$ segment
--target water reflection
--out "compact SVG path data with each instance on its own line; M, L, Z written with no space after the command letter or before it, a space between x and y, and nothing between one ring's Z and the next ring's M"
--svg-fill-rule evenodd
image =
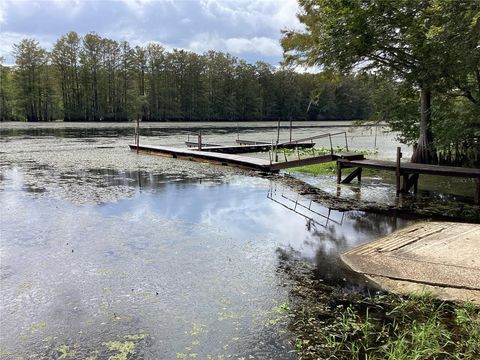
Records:
M267 195L267 198L278 204L299 215L304 217L307 221L307 229L310 230L317 225L325 228L330 220L339 225L342 225L344 216L344 212L332 211L332 209L323 207L311 200L307 201L308 205L302 203L298 194L292 194L289 196L294 196L295 200L284 193L287 190L283 187L280 194L277 193L277 186L272 185ZM316 220L312 216L320 217L324 219L324 224ZM337 221L334 219L334 215L339 213L341 214L341 219ZM322 214L321 211L324 211L327 210L326 214Z
M304 244L315 251L313 255L300 251L299 247L289 246L278 249L279 257L284 261L291 261L295 259L308 259L315 263L315 275L330 285L339 286L357 290L368 289L368 285L363 277L359 276L346 268L340 259L340 254L354 247L388 234L413 222L397 216L389 216L358 211L340 212L325 207L320 204L292 192L287 189L273 185L268 192L267 198L305 219L305 229L308 235L304 235Z
M138 353L148 358L176 358L178 354L206 359L207 355L229 357L249 356L289 359L293 356L285 340L289 335L285 327L268 325L277 314L271 309L287 300L288 290L277 272L279 261L299 259L313 263L320 278L337 285L358 284L358 280L347 273L338 260L339 253L405 224L402 220L358 212L343 213L328 209L268 180L243 176L232 177L227 181L199 181L141 171L117 171L106 169L91 169L84 172L66 172L54 181L91 189L84 179L98 179L105 192L116 192L118 188L128 187L132 191L116 200L80 205L50 196L39 197L25 187L23 170L6 172L2 181L0 229L1 247L1 328L9 330L2 333L1 346L15 356L56 357L59 346L66 345L77 352L72 358L84 358L96 352L100 359L115 355L103 345L113 341L124 341L127 335L149 334L146 339L138 342Z
M130 137L133 139L135 133L135 129L133 125L120 127L106 127L99 125L92 127L64 127L60 126L46 127L0 128L0 137L6 141L8 137L39 138L37 137L77 138L81 139L102 137L107 138ZM230 135L239 133L246 134L254 134L260 131L271 131L276 129L276 122L265 126L254 125L250 126L244 125L240 128L232 126L214 128L211 124L199 125L195 124L186 128L179 125L179 127L161 126L152 126L148 124L140 127L140 135L148 137L158 137L174 135L182 136L187 140L188 136L195 136L200 132L204 135ZM307 126L302 126L302 128L310 128ZM319 126L311 126L309 127L315 128ZM282 125L282 129L287 128Z

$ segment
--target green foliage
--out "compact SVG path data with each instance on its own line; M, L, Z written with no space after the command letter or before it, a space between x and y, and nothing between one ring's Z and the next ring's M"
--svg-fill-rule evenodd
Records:
M3 59L4 58L0 57L0 121L4 121L15 120L15 115L14 111L15 107L15 100L13 85L13 74L10 68L3 65Z
M26 39L15 46L17 66L11 70L2 66L2 84L0 95L2 102L2 119L6 120L14 118L13 114L29 121L43 121L62 118L66 121L122 121L140 118L146 121L185 120L220 120L235 121L239 120L316 119L357 119L366 117L370 110L370 104L364 96L364 84L355 77L318 74L301 74L287 68L274 69L271 65L260 62L251 64L225 53L210 51L202 55L182 50L166 51L161 45L154 43L133 48L126 42L118 42L91 32L82 37L73 31L58 38L50 54L33 39Z
M282 42L287 63L315 65L347 73L367 72L389 80L380 91L373 90L373 101L376 106L373 112L376 118L388 120L393 129L401 131L403 141L417 144L412 160L422 162L431 162L437 159L433 142L435 131L450 131L448 122L437 116L437 125L433 126L431 96L446 95L465 98L478 108L480 104L480 23L480 2L468 0L414 0L380 1L361 0L347 1L315 0L300 0L301 11L298 18L306 27L301 31L296 30L284 31ZM414 107L408 92L421 101L416 110L417 121L413 121ZM393 99L400 100L397 104Z
M54 77L52 73L47 52L41 47L38 42L32 39L24 39L18 44L14 45L14 52L16 59L16 66L13 79L15 83L16 96L18 100L18 106L28 121L49 121L56 117L58 113L58 109L56 105L54 89Z
M334 314L330 320L325 321L325 309L316 307L313 303L302 307L301 312L294 309L295 317L292 328L300 334L295 340L295 350L301 359L388 359L392 360L431 359L466 359L473 360L477 358L480 350L480 308L471 304L457 305L439 301L427 294L419 294L408 297L400 297L393 295L378 295L355 301L347 305L339 305L332 310Z

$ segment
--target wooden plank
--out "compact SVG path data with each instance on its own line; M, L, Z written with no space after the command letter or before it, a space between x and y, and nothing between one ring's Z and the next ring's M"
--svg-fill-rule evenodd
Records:
M232 154L248 153L257 152L263 152L271 150L271 144L256 144L251 145L244 145L222 146L204 146L201 150L205 151L214 152L218 152ZM293 148L297 147L302 148L312 148L315 144L313 143L306 143L302 144L279 144L278 147L289 148Z
M193 142L191 141L185 141L185 145L189 147L198 147L198 141ZM202 149L203 147L207 147L222 146L220 145L214 144L202 143Z
M333 154L334 158L337 159L358 160L360 160L365 159L363 154L354 153L342 152L341 153L337 153Z
M401 173L414 173L447 176L464 177L473 178L480 177L480 169L469 168L448 166L444 166L424 164L408 163L401 163ZM342 164L343 167L363 167L391 171L395 171L396 167L396 163L394 161L374 160L367 159L361 160L354 160L338 159Z
M267 160L230 154L201 151L161 146L144 145L137 148L137 146L131 143L129 146L131 150L140 150L138 151L149 153L178 158L182 158L195 161L201 160L225 165L242 167L252 169L266 171L275 171L274 169L270 169L271 164Z
M362 169L360 166L359 168L357 168L351 173L342 181L341 182L342 184L346 184L350 183L353 179L357 177L360 184L361 180L361 177Z
M268 142L260 141L255 141L247 140L237 139L236 142L237 144L242 145L264 145L269 144Z

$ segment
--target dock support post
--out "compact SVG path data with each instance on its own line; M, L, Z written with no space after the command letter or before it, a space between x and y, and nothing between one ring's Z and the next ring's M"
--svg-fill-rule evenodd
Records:
M342 167L342 163L339 161L337 161L337 184L340 184L341 183Z
M346 184L350 183L356 176L358 179L359 184L361 181L361 177L362 169L360 166L350 173L343 181L341 181L342 184Z
M396 164L396 196L398 197L400 193L401 189L401 175L400 164L400 160L402 156L401 149L400 147L397 147Z
M201 131L199 131L198 138L198 150L202 150L202 136Z
M136 139L135 137L136 151L138 155L139 152L139 116L137 115L136 127L135 134Z
M289 143L293 142L292 141L292 118L290 118L290 130Z
M415 195L416 194L418 190L418 183L419 175L418 173L414 173L410 175L408 174L404 174L403 177L403 181L402 192L404 193L408 193L412 187L413 185L414 191Z
M475 190L475 197L474 202L475 200L475 204L480 204L480 178L476 178L475 181L476 185Z

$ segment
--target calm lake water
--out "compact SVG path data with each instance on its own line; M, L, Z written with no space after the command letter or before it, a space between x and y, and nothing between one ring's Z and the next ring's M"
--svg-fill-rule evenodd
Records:
M116 359L174 359L178 358L219 359L294 359L292 337L282 313L292 285L281 269L280 262L304 262L311 265L326 283L337 285L341 291L360 291L366 284L343 267L338 258L339 253L405 226L408 221L397 218L359 212L338 212L311 201L279 183L236 169L136 154L127 150L133 136L133 124L56 124L2 124L0 146L0 286L0 355L1 359L32 358L105 359L117 355ZM238 137L263 140L276 136L275 123L225 124L171 123L167 124L142 124L142 143L148 144L182 145L188 135L202 129L206 142L231 143ZM327 128L308 123L294 129L294 137L303 137L322 132L347 131L350 147L374 149L374 129L338 127L346 123L333 123ZM394 137L378 130L376 144L380 154L388 158L395 153ZM329 187L333 181L326 176L323 187ZM288 138L288 129L282 129L281 137Z

